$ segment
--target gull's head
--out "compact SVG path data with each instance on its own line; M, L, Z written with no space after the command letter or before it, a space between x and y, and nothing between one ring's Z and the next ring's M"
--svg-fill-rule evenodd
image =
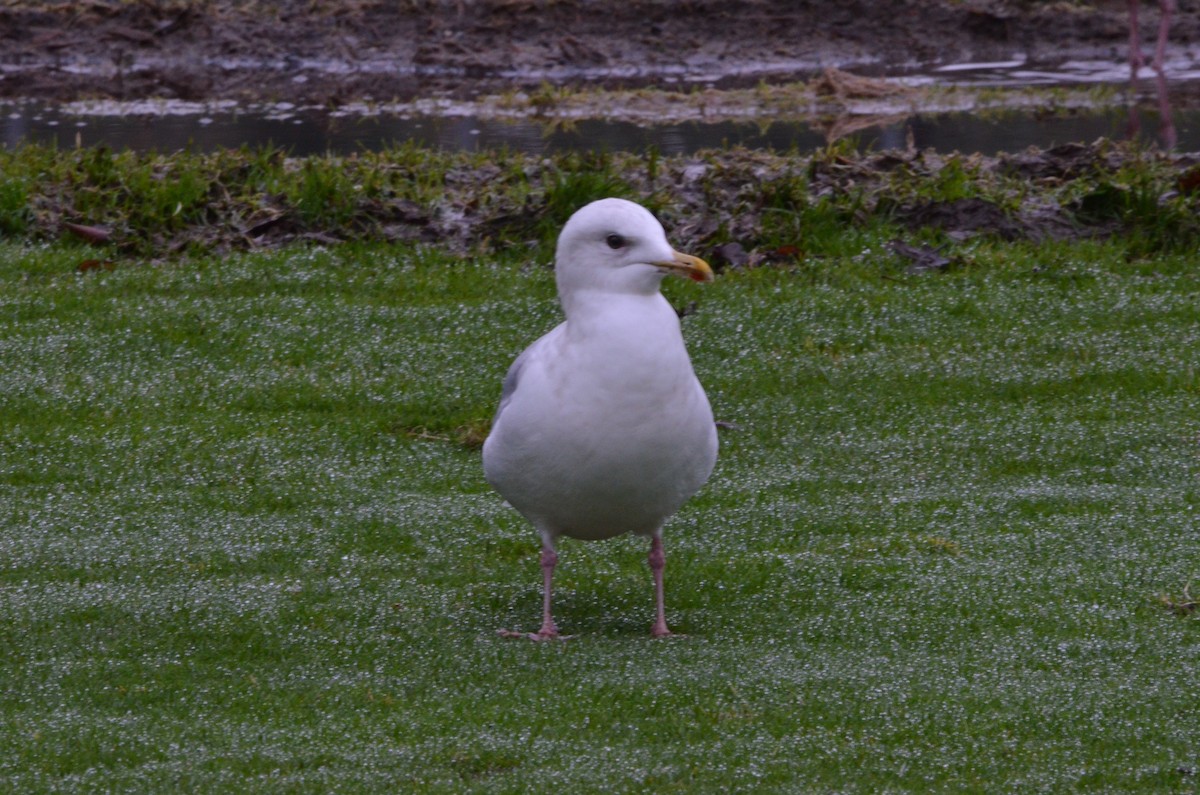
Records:
M560 294L565 299L574 291L587 289L618 293L647 294L657 291L664 276L670 274L688 277L698 281L710 281L714 277L711 268L701 259L675 251L668 242L662 226L652 214L640 205L623 199L607 198L588 204L571 216L559 236L556 254L556 277Z

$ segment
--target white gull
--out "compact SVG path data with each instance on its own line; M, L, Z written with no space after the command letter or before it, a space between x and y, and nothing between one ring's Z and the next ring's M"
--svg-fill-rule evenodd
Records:
M501 632L506 635L545 639L559 635L552 614L552 575L557 562L556 541L560 536L597 541L628 533L650 537L649 563L655 583L656 613L651 635L669 636L664 610L662 529L665 521L707 481L715 463L718 445L712 411L685 349L678 315L660 292L661 280L669 273L709 282L714 276L704 260L677 252L669 245L662 227L650 212L633 202L611 198L594 202L577 211L562 229L556 251L556 282L566 320L527 348L514 362L505 376L499 408L483 450L485 476L503 497L535 526L541 536L544 585L543 623L538 633Z

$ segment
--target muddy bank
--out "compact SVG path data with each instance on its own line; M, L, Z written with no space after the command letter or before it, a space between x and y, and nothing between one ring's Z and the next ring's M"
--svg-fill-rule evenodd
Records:
M335 106L354 101L408 100L431 96L464 98L552 83L618 86L713 84L724 87L810 78L830 65L867 73L893 73L964 61L1006 59L1020 53L1031 62L1058 62L1071 58L1124 59L1127 47L1125 2L1110 2L1088 9L1065 3L926 0L762 0L731 3L720 0L476 0L432 0L420 3L369 2L321 3L293 0L270 4L249 0L222 2L117 2L49 3L18 0L0 6L0 96L68 100L84 98L285 101ZM1172 31L1172 47L1184 48L1200 36L1200 7L1182 8ZM1146 3L1141 22L1147 41L1158 18L1153 3Z
M719 268L796 263L841 249L848 228L883 227L888 235L914 236L894 252L921 270L947 268L954 257L916 244L919 239L953 247L973 239L1046 241L1122 236L1131 253L1194 250L1200 243L1200 158L1104 142L992 157L952 155L916 149L866 153L834 148L804 158L734 149L691 157L661 158L653 154L526 156L515 153L449 154L409 148L344 157L290 159L281 152L145 155L84 149L61 152L33 147L0 155L9 200L0 208L0 232L28 240L86 239L114 263L153 260L178 254L268 248L304 242L387 241L434 245L463 255L514 249L528 252L531 261L548 261L555 235L570 213L589 200L612 195L633 198L656 210L679 244L710 259Z

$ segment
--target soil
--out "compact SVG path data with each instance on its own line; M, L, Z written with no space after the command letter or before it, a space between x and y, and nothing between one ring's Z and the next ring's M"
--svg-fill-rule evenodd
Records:
M741 0L438 0L321 2L312 0L202 2L107 0L53 3L11 0L0 7L0 97L28 97L59 101L89 98L278 101L335 106L346 102L442 96L462 99L549 83L617 86L710 84L720 86L806 79L830 66L877 74L924 70L946 63L1008 59L1021 52L1032 62L1054 63L1069 58L1125 60L1128 48L1127 5L1113 0L1092 7L1027 0ZM1189 3L1172 24L1172 47L1184 47L1200 38L1200 9ZM1147 2L1141 16L1143 40L1149 42L1158 19L1156 4Z

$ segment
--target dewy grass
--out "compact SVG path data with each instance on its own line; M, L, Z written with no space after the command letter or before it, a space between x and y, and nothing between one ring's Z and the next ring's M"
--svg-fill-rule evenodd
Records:
M969 268L909 277L881 238L864 234L860 251L725 275L711 285L667 284L672 301L699 305L683 322L697 370L728 430L714 479L666 528L669 620L687 638L649 640L651 588L642 544L630 539L562 548L557 609L569 643L504 641L496 629L535 626L540 600L536 537L483 481L477 448L455 442L454 429L490 417L505 367L522 346L558 321L550 272L516 252L458 260L415 245L299 248L76 273L79 250L11 245L0 250L0 789L16 792L736 791L1194 791L1200 770L1195 687L1200 628L1194 612L1167 609L1199 574L1200 385L1196 373L1200 279L1189 256L1129 262L1122 243L968 244Z

